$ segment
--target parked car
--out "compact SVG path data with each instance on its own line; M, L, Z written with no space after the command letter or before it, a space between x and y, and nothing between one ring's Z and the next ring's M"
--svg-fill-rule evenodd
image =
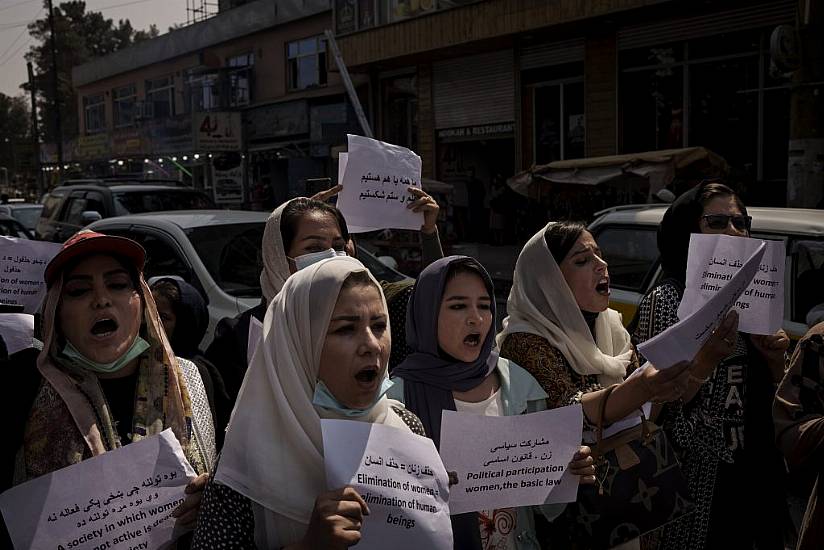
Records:
M0 236L4 236L25 239L32 239L32 236L26 228L16 219L8 215L0 214Z
M0 214L10 216L18 220L28 231L33 233L38 222L43 206L40 204L36 204L21 202L10 202L12 203L0 205Z
M198 210L152 213L114 217L92 223L89 228L103 233L128 237L137 241L147 250L145 274L147 279L160 276L178 276L198 288L207 300L210 319L210 324L202 344L205 348L211 341L216 323L224 317L234 317L239 313L260 303L262 295L259 279L262 266L261 255L261 243L268 213L230 210ZM364 249L359 246L358 257L378 280L399 281L407 277L386 266Z
M661 271L658 259L657 230L668 205L639 205L617 207L599 212L589 227L609 264L612 293L610 298L611 306L622 313L625 324L631 323L642 297L660 281ZM785 277L785 330L796 340L808 329L804 319L812 308L824 302L824 214L821 210L780 208L748 207L748 212L753 218L751 235L756 238L784 241L786 248Z
M66 182L49 193L43 200L43 209L35 230L35 237L41 240L56 242L63 242L84 226L100 219L131 214L172 210L191 210L215 207L212 199L202 192L192 188L183 186L177 180L116 180L74 180Z

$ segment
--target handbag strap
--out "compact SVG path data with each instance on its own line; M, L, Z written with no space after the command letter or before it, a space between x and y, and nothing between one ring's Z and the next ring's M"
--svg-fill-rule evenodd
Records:
M620 384L614 384L605 389L605 393L600 402L599 409L596 433L596 448L600 447L603 440L603 431L607 402L612 393ZM648 424L648 420L645 414L642 405L639 409L641 418L641 425L643 441L646 442L650 440L652 431Z

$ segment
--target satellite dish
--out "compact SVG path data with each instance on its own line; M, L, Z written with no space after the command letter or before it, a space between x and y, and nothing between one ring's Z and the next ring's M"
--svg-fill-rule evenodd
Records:
M792 72L798 69L801 63L800 56L800 47L795 27L791 25L780 25L773 30L770 39L770 53L772 62L778 70L784 73Z

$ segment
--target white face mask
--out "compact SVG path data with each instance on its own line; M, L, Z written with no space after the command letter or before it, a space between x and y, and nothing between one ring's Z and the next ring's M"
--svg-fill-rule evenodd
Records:
M297 270L299 271L322 260L332 258L339 256L346 256L345 251L337 251L331 248L323 251L301 255L295 258L290 258L295 264Z

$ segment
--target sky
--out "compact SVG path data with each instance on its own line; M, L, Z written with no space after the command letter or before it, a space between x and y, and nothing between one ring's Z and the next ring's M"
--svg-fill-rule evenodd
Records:
M7 95L16 96L24 92L18 86L28 79L24 56L33 42L29 35L25 24L45 16L46 11L43 7L43 0L0 0L0 92ZM186 0L86 0L86 11L100 11L107 18L113 19L115 23L120 19L129 19L136 30L147 29L151 23L156 24L161 33L167 32L168 27L178 23L186 23ZM59 5L61 0L53 0L55 6Z

